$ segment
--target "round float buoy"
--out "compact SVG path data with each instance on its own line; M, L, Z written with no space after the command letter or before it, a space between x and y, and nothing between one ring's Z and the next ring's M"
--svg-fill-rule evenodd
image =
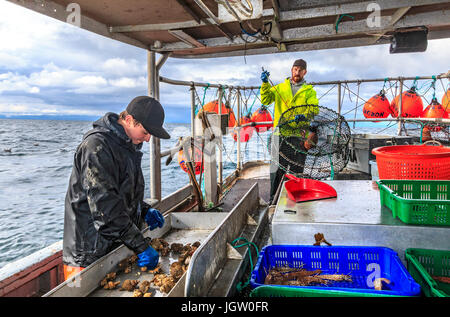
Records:
M236 119L233 111L232 108L227 105L223 103L222 104L221 114L229 114L228 127L234 127L236 124ZM218 114L219 112L219 104L217 99L206 104L202 107L202 111L207 112L213 112Z
M407 91L402 93L402 117L420 117L423 112L423 103L421 98L416 92L414 87ZM398 117L399 107L399 95L397 95L390 105L390 110L393 117Z
M252 115L250 120L256 123L261 122L267 122L272 121L272 117L270 113L265 106L261 106L261 108L257 109ZM254 129L258 132L265 132L271 128L273 124L256 124Z
M431 102L431 104L426 107L421 116L423 118L447 118L449 117L447 112L442 105L438 102L436 98L434 98ZM424 127L433 132L437 132L441 130L440 126L427 125Z
M251 126L246 126L248 127L241 128L239 131L240 138L240 142L248 142L252 135L254 130L255 130L255 127ZM242 117L240 120L240 125L242 125L253 122L252 121L250 115L249 115ZM232 134L234 141L237 141L237 133L236 129L232 129Z
M441 104L442 106L446 111L448 114L450 111L450 87L443 96L442 99Z
M203 170L202 161L202 154L201 150L195 147L194 150L194 160L193 165L195 172L196 176L197 175L204 171ZM183 171L187 172L188 174L188 169L186 165L186 161L187 159L183 152L183 150L178 151L178 162Z
M389 116L390 112L390 105L389 101L382 90L381 92L372 97L364 104L363 109L363 113L365 118L385 118Z

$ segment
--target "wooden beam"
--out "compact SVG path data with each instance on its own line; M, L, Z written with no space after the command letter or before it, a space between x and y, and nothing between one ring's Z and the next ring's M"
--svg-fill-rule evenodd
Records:
M396 10L396 11L391 17L390 26L394 26L409 10L412 7L404 7ZM387 33L385 32L384 32L378 36L374 39L374 43L375 43Z
M438 4L443 4L448 3L448 1L442 0L398 0L394 1L390 0L376 0L378 1L369 0L367 1L361 1L349 3L333 4L328 4L328 1L324 1L320 6L305 8L294 10L284 11L280 11L280 22L284 22L314 18L327 17L344 14L361 13L369 13L368 6L373 3L377 3L380 7L381 10L400 9L406 7L413 7Z
M274 23L273 27L271 36L277 40L282 40L283 38L283 30L280 24L280 13L278 0L271 0L274 13L273 23Z
M366 39L370 36L372 41L374 36L388 32L392 32L397 28L402 28L419 26L423 25L440 26L447 26L450 19L450 10L441 10L434 12L419 13L414 15L408 15L398 21L395 27L390 24L391 16L380 16L380 28L368 27L366 19L355 21L345 21L339 24L339 33L335 34L335 23L312 26L293 28L283 30L284 38L282 42L287 45L296 44L301 44L302 42L323 41L341 41L340 38L345 37L365 38ZM246 45L248 49L254 48L256 46L266 45L275 46L273 44L263 40L257 40L251 43L246 43L240 38L236 38L231 42L224 38L209 38L202 41L205 46L212 47L229 47ZM191 48L182 42L168 43L161 48L161 51L170 51L185 50Z
M220 22L217 16L214 15L214 14L209 8L206 4L204 4L202 0L194 0L194 1L204 13L208 15L208 17L214 21L214 25L215 24L219 25L220 23Z
M188 34L181 30L169 30L169 33L175 37L188 44L188 45L192 45L192 47L203 48L206 46Z
M176 0L178 4L180 4L187 13L198 23L202 22L201 21L201 18L191 9L189 5L184 2L186 1L180 0Z

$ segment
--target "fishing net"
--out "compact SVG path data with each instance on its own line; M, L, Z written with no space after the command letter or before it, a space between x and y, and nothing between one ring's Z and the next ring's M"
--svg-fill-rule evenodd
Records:
M271 158L280 168L286 172L302 178L321 179L327 178L343 170L347 163L349 158L348 144L351 136L351 131L349 126L343 116L328 108L319 106L304 105L293 107L287 110L282 114L275 130L271 137L270 145L271 151ZM315 132L319 138L316 141L316 145L308 150L305 148L304 143L311 132Z
M450 144L450 126L444 123L428 122L421 122L410 122L402 124L402 134L410 136L414 136L423 142L431 139L432 140L440 142L442 145L449 146Z

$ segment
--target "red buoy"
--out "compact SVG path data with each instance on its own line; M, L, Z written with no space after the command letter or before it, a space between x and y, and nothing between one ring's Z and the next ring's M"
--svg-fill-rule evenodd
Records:
M255 128L254 126L246 126L248 127L241 128L239 131L240 138L240 142L248 142L252 135ZM250 115L249 115L242 117L240 120L240 125L242 125L253 122L252 121ZM236 129L232 131L232 134L234 141L237 141L237 129Z
M236 124L236 119L233 111L232 108L222 103L222 109L221 113L224 114L229 114L228 125L230 128L235 126ZM219 112L219 107L218 100L214 100L206 104L202 107L202 111L207 112L213 112L218 114Z
M256 123L255 128L256 132L265 132L271 128L273 124L258 124L258 122L272 122L272 117L270 113L265 106L261 106L261 108L257 109L252 115L250 120Z
M434 98L431 103L431 104L427 106L425 110L423 112L421 117L424 118L447 118L449 117L448 113L444 108L437 100L438 99ZM436 126L428 125L424 127L434 132L437 132L441 130L441 126Z
M385 118L389 116L390 112L390 104L383 91L381 91L381 92L372 97L364 104L363 109L363 113L366 119L367 118Z
M197 175L204 171L203 170L202 161L202 151L199 149L195 147L194 150L194 160L193 165L195 172L196 176ZM187 159L182 150L181 149L178 153L178 162L183 171L187 172L188 174L188 169L186 165L186 161Z
M423 112L423 103L421 97L417 93L414 87L407 91L402 93L402 117L420 117ZM399 96L398 94L392 102L390 106L391 113L393 117L398 117L399 111Z

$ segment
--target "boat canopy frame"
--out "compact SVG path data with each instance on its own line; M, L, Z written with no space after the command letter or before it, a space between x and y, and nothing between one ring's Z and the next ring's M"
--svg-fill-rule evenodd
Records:
M375 1L335 0L260 0L238 1L200 0L118 0L114 1L66 0L7 0L16 4L64 22L70 23L100 35L148 50L163 54L170 53L172 57L187 58L207 58L304 51L337 48L389 44L396 33L426 27L428 40L446 38L450 38L450 2L445 0L379 0ZM244 11L252 11L247 16Z

